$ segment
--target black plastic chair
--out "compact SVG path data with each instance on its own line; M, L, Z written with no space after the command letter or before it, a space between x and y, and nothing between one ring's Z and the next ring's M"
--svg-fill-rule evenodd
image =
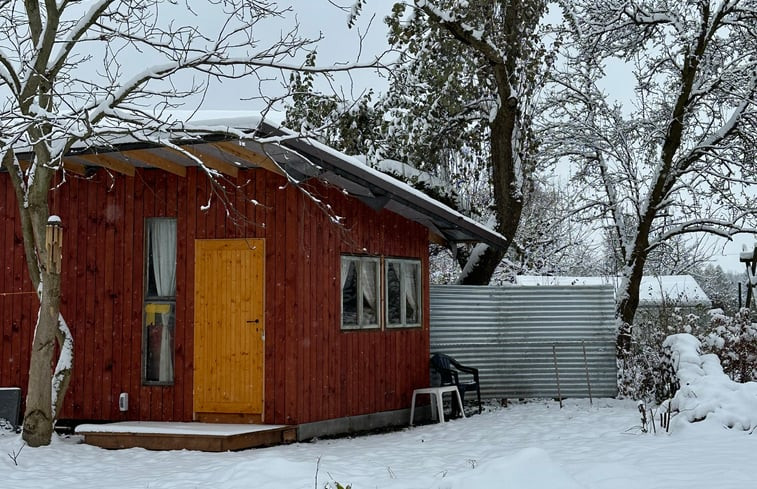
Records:
M430 360L430 367L439 374L442 386L449 385L453 385L457 386L459 392L463 403L465 399L465 392L472 391L476 391L479 413L480 414L482 410L480 390L479 369L463 365L448 355L441 353L434 353ZM460 373L472 375L472 381L460 381Z

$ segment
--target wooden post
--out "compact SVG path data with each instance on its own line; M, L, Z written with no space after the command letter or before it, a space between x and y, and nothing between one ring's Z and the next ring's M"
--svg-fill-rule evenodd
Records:
M584 361L586 377L587 384L589 397L590 401L590 405L593 405L592 391L591 388L590 378L587 359L586 349L584 340L582 340L583 357Z
M745 263L747 279L748 281L746 285L746 300L743 306L750 309L755 287L754 278L757 273L757 246L756 244L753 250L751 256L747 253L742 253L740 259L741 262Z
M558 398L561 410L563 406L561 394L560 383L559 373L557 359L556 350L556 346L554 343L552 346L553 352L553 356L556 378L557 384Z

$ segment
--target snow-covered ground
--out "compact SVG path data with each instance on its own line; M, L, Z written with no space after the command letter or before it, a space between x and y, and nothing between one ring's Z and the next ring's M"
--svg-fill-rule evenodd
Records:
M0 434L0 487L18 489L37 488L252 488L321 489L328 483L352 484L352 488L503 488L712 489L757 487L757 465L753 461L757 440L748 431L724 429L718 422L707 421L683 425L673 433L641 434L638 411L635 402L601 399L590 405L588 400L567 400L563 409L554 401L535 401L488 409L484 414L442 424L422 426L387 434L313 442L231 453L153 452L140 449L109 451L77 443L77 438L56 438L50 447L19 450L23 444L18 434ZM11 458L16 453L17 467Z

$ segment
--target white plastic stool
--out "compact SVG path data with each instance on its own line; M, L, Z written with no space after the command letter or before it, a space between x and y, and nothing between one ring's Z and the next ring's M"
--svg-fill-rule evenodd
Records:
M454 403L455 394L463 418L465 418L461 397L457 386L448 386L432 387L416 389L413 392L410 417L410 426L413 426L416 397L419 394L429 394L430 396L432 409L432 418L434 414L438 417L439 422L443 423L444 421L443 394L446 392L455 393L452 397Z

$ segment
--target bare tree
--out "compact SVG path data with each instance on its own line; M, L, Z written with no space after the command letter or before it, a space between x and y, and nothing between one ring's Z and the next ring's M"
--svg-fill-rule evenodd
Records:
M48 193L57 175L66 180L63 158L72 147L107 146L114 138L128 134L153 143L171 144L163 138L173 121L168 113L185 99L204 93L210 81L247 77L260 88L266 81L292 70L326 71L349 70L356 65L322 68L302 65L300 54L312 51L315 41L300 37L295 23L273 42L262 42L255 35L266 20L283 17L285 12L266 0L223 0L181 5L153 0L34 1L0 0L0 148L3 167L9 172L21 217L27 268L41 305L33 339L23 436L30 446L48 445L73 369L73 338L60 312L61 285L57 251L44 247L49 216ZM198 28L210 15L217 19L212 29ZM196 160L212 180L219 175ZM261 93L262 108L276 100ZM188 19L184 22L173 19L176 14Z
M622 282L616 311L623 325L618 340L618 353L622 358L630 348L630 330L639 302L639 285L650 255L671 245L681 236L706 233L726 238L755 229L755 155L757 72L757 2L751 0L661 2L652 0L633 1L583 1L571 3L576 42L571 47L566 70L555 78L561 86L550 115L558 127L550 151L562 156L568 156L580 167L576 179L585 185L582 191L587 208L610 224L622 263ZM599 87L607 63L623 63L633 71L627 82L634 84L634 98L627 104L616 102Z

